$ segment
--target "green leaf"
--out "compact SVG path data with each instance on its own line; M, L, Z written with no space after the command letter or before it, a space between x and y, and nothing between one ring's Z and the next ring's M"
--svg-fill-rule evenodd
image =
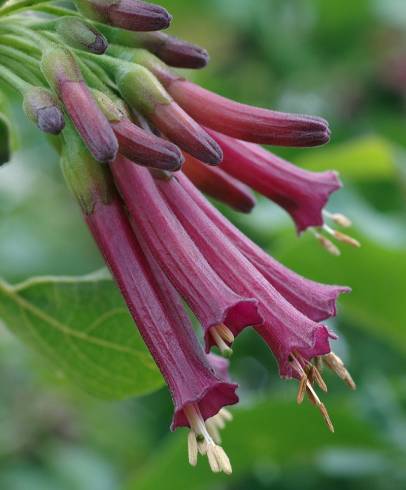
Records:
M350 179L354 181L360 180L365 181L387 180L393 178L396 172L396 153L392 144L383 138L376 136L370 136L347 143L319 149L297 159L305 168L315 171L322 171L330 169L336 169L342 177Z
M233 466L233 481L237 481L246 474L261 467L271 467L276 463L284 468L300 463L311 464L322 450L334 448L357 448L374 449L383 446L372 427L354 415L354 410L341 400L330 400L331 414L336 427L336 434L331 434L324 425L319 412L309 404L299 407L291 400L270 399L252 407L233 410L234 420L223 433L223 446L229 456ZM167 481L171 485L167 488L176 489L192 488L196 490L203 490L217 484L221 489L229 477L209 472L207 461L200 456L197 468L190 467L187 461L186 430L180 430L177 434L170 436L169 440L156 450L146 466L135 477L128 486L126 490L154 490L161 487L161 481Z
M8 120L4 114L0 113L0 166L6 163L10 160L10 153L11 155L10 146L11 146L10 141L10 125Z
M48 357L61 372L91 394L108 399L120 399L150 392L162 386L163 380L147 350L121 297L120 293L107 273L105 271L82 277L46 277L34 278L16 286L12 286L0 280L0 316L9 329L44 356Z

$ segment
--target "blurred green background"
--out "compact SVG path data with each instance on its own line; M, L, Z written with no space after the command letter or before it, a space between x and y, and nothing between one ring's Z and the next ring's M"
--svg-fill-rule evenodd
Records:
M308 169L335 169L340 171L346 188L332 199L329 210L344 212L354 219L354 234L364 243L361 250L344 249L341 259L328 256L307 233L299 239L286 215L264 199L251 216L239 216L224 210L243 230L281 261L310 278L352 286L354 292L340 301L340 315L330 324L341 336L334 349L345 359L359 386L352 394L335 377L327 375L330 390L325 400L336 426L336 435L329 434L315 410L307 404L299 407L295 404L296 383L279 380L274 360L263 344L249 331L239 339L232 365L233 376L240 382L241 405L233 411L236 420L224 432L224 445L234 463L234 477L211 475L203 459L196 470L187 465L185 432L168 433L172 406L166 389L144 397L117 402L101 401L86 394L65 380L62 374L0 326L0 488L7 490L65 490L247 489L352 489L385 490L406 488L406 231L405 200L406 178L406 3L401 0L161 0L175 17L172 32L208 47L213 59L206 70L188 75L206 87L240 101L289 111L313 113L328 118L333 130L332 143L323 149L277 151ZM64 186L53 149L23 118L16 103L13 118L20 128L12 163L0 169L0 275L12 284L35 275L87 274L101 267L101 260L83 225L79 211Z

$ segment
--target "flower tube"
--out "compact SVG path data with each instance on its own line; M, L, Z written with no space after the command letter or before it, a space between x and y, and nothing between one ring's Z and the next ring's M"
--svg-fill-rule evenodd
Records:
M203 327L207 352L213 344L218 346L224 354L231 354L229 347L233 340L244 328L261 323L262 319L257 311L257 301L251 296L241 297L226 286L185 231L180 223L166 204L156 187L153 179L147 170L135 165L120 155L111 166L117 186L131 214L136 233L146 245L172 283L188 304Z

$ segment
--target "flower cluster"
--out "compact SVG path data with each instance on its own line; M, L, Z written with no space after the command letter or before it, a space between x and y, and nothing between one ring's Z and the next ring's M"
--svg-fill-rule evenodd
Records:
M52 135L60 153L63 175L81 207L86 222L171 393L174 405L172 428L188 427L189 462L195 466L199 453L207 456L212 471L231 473L231 464L221 445L219 430L233 417L225 407L237 403L236 386L228 376L228 360L209 352L215 347L225 357L231 357L235 337L250 326L263 338L278 362L281 377L299 380L298 404L306 397L319 409L331 431L333 424L315 389L328 390L320 371L324 364L355 389L354 382L340 359L331 350L330 341L337 336L322 322L336 314L336 302L340 294L350 291L346 287L325 285L303 278L276 261L237 229L205 198L201 191L242 212L250 212L255 205L254 189L288 211L300 232L310 229L326 249L337 255L339 250L326 235L358 247L358 242L328 225L327 219L345 228L351 224L346 217L325 210L330 195L342 186L335 172L314 173L300 169L262 148L261 144L307 147L328 143L331 134L327 122L319 117L283 113L243 105L218 96L184 79L169 67L202 68L209 62L206 50L158 31L170 25L171 17L164 8L137 0L75 0L76 8L63 8L51 2L16 0L0 8L0 78L22 93L24 113L43 131ZM183 305L185 301L202 327L204 347L200 343Z

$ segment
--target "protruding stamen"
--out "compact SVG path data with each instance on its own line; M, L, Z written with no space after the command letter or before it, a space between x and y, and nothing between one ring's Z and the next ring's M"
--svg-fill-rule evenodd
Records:
M348 217L343 214L339 213L331 213L327 210L323 210L323 215L327 218L331 220L339 226L346 228L348 228L352 226L352 222Z
M332 433L336 432L335 431L334 426L329 415L327 410L324 404L322 402L319 406L319 409L322 414L327 426Z
M311 383L307 374L303 368L301 364L295 354L290 355L291 362L294 366L297 372L301 377L301 383L299 387L298 400L300 400L299 395L301 389L302 383L306 383L305 386L305 391L309 399L314 405L318 407L330 431L334 433L334 427L325 406L321 401L315 391ZM313 376L317 376L314 366L312 366L313 369L309 368L309 372L312 372ZM317 371L321 379L320 373ZM322 384L325 384L323 379ZM299 356L300 358L300 354L296 354Z
M195 433L191 430L188 435L188 456L190 465L195 466L197 465L198 449L198 444Z
M332 352L322 358L323 362L345 382L352 390L356 390L356 384L353 379L351 375L345 366L342 360L336 354Z
M341 252L337 246L330 240L316 230L312 229L312 232L323 248L332 255L335 256L340 256Z
M339 241L347 244L356 248L360 248L361 246L360 242L357 240L349 236L334 229L327 225L323 225L323 230L324 230Z
M233 421L233 417L234 418L232 414L228 409L224 408L222 408L219 412L219 414L225 422L229 422Z
M302 405L306 391L308 380L308 378L306 374L304 374L301 379L300 382L297 397L297 403Z
M220 467L225 474L230 475L232 474L232 467L229 459L228 456L224 450L221 446L216 446L215 449L216 457Z
M218 325L210 329L210 333L213 339L220 351L223 356L228 358L232 356L233 352L232 350L226 342L233 343L229 339L231 338L230 333L233 339L235 338L232 333L228 328L223 325Z
M216 444L221 444L221 437L219 428L215 420L214 421L213 418L211 419L206 420L206 426L209 433L213 439Z
M197 463L197 455L198 451L202 455L207 455L210 467L213 472L217 473L222 471L226 474L232 474L232 469L229 459L223 449L215 441L218 431L217 419L218 415L205 422L204 421L197 404L192 404L184 407L184 413L188 421L191 428L188 437L188 443L189 461L194 467ZM214 430L215 437L209 433ZM223 415L219 416L222 420Z
M311 365L311 369L313 376L314 379L320 388L321 389L325 392L329 391L328 390L327 386L324 380L316 366Z

